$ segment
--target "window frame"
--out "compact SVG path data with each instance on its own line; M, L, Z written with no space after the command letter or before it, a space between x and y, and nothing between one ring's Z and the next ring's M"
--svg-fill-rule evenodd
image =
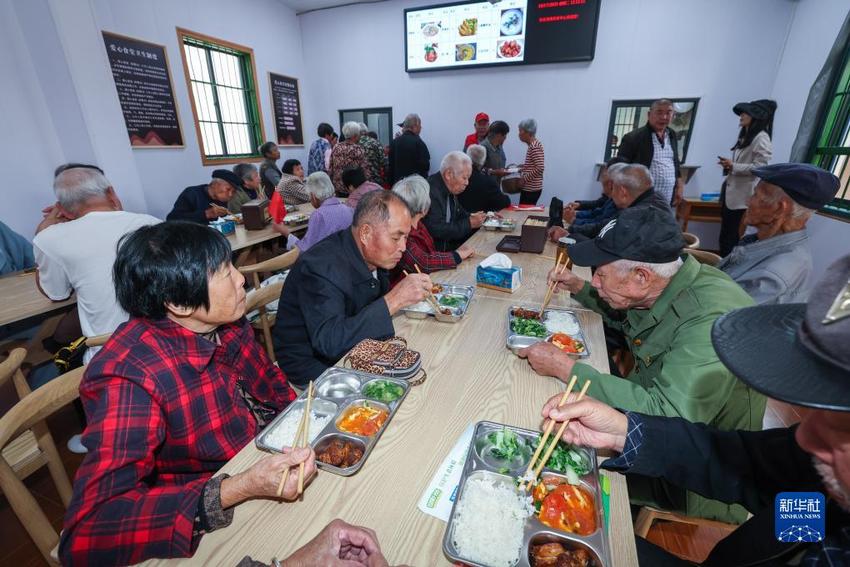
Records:
M257 148L265 141L264 122L257 79L257 72L253 49L245 46L182 28L177 27L178 46L183 64L184 75L189 96L201 160L204 166L210 166L262 161L263 157ZM243 94L246 105L246 116L249 121L249 136L255 139L249 141L252 152L245 154L226 154L220 157L208 155L204 142L185 49L187 37L190 43L201 43L199 47L216 48L223 52L231 52L240 58L240 68L244 85ZM217 114L219 112L217 88L212 89ZM222 127L221 116L218 114L216 122L220 130ZM207 49L207 62L212 73L212 67ZM221 131L222 143L226 143L223 131ZM213 85L217 85L212 75Z
M850 44L845 49L839 73L837 72L829 89L829 98L824 104L818 117L816 134L808 151L807 162L833 173L833 161L845 155L842 173L850 166L850 145L839 145L842 139L850 141ZM843 197L837 197L821 209L818 214L850 223L850 179L838 192ZM841 100L836 106L836 100L840 95ZM836 174L840 181L843 176Z
M603 155L606 163L612 156L612 148L610 141L614 131L617 109L625 107L649 107L657 98L650 99L632 99L612 100L609 118L609 123L605 140L605 147ZM675 103L692 103L694 104L690 127L687 138L681 148L682 157L681 164L686 166L688 152L693 133L700 100L700 97L677 97L668 99ZM644 125L642 124L635 124L633 130ZM683 140L677 140L680 144Z
M387 143L391 142L393 138L393 109L389 106L384 107L353 108L341 109L338 110L339 129L338 133L342 138L342 127L344 123L344 113L357 112L362 112L365 118L370 113L379 113L388 114L389 118L389 140Z

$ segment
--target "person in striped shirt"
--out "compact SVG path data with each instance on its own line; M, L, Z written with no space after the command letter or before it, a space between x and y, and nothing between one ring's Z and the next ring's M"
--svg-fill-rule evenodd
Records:
M519 139L528 145L525 161L521 168L521 175L520 186L521 190L519 203L535 205L538 201L543 189L544 157L544 147L536 137L537 123L535 119L530 118L519 122Z

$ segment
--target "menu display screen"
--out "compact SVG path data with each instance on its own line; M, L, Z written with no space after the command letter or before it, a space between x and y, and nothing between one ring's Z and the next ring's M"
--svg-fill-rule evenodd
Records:
M528 64L593 60L600 0L500 0L496 2L486 1L468 1L405 10L405 63L407 72L453 69L462 67Z

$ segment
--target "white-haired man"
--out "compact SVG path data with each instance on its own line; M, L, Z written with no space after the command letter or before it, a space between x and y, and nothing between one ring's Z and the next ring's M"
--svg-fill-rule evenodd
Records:
M411 113L407 115L401 124L402 133L391 142L388 157L388 179L392 184L409 175L417 174L425 178L429 176L430 164L430 154L427 146L420 136L422 125L419 115Z
M360 136L358 142L363 149L369 166L369 173L367 180L379 185L383 185L385 176L387 159L382 144L376 139L369 136L369 131L368 126L364 123L360 121L359 126Z
M624 210L601 231L598 237L567 247L570 257L576 265L597 267L590 284L568 271L560 275L550 272L550 280L558 282L557 290L567 289L582 305L599 313L608 326L623 333L635 362L632 371L624 378L600 372L589 365L576 361L550 343L539 343L521 353L538 373L556 377L566 382L575 374L581 382L592 380L588 394L615 407L654 415L682 417L691 421L705 423L723 430L761 429L766 399L738 380L720 361L710 341L711 326L718 317L734 309L752 305L752 299L725 274L688 256L684 261L679 257L684 244L678 224L669 212L653 207ZM746 512L649 479L632 479L629 491L633 502L686 512L690 515L742 522Z
M486 217L486 213L479 211L471 214L465 210L456 197L465 190L472 172L472 162L467 155L459 151L448 152L442 161L439 172L429 177L431 205L424 222L434 239L436 249L440 251L454 251L477 229L481 226Z
M323 172L316 172L306 177L305 190L310 197L310 203L316 210L312 213L308 222L308 229L302 240L291 234L290 229L282 223L273 225L273 229L287 237L287 250L297 246L301 253L305 252L315 244L332 234L350 227L353 219L353 209L335 197L335 189L328 175Z

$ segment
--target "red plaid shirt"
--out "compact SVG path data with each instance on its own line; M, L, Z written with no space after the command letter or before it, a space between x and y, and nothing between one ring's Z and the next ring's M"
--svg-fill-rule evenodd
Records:
M420 220L417 227L411 230L407 239L406 249L401 259L391 273L391 287L395 286L404 277L403 270L414 274L417 264L423 273L428 273L441 270L455 269L460 262L460 257L454 252L441 252L436 250L433 238L424 223Z
M59 551L63 565L95 565L134 564L150 557L188 557L195 551L202 532L196 525L202 491L213 473L239 452L258 433L258 423L245 401L242 390L271 411L279 411L296 397L282 372L274 366L254 339L253 332L246 319L218 328L219 344L209 341L168 320L132 319L118 328L110 340L91 362L79 387L88 422L82 441L89 450L76 476L71 504L67 511Z

